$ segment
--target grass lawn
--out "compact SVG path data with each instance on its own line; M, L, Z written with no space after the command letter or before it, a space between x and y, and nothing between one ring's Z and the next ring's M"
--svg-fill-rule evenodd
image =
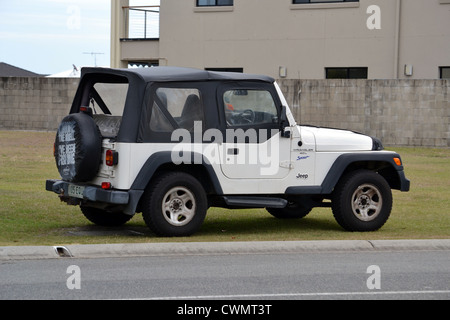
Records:
M55 133L35 132L0 131L0 246L47 245L90 244L95 243L170 242L189 241L193 242L232 241L286 241L291 240L410 239L450 239L450 149L395 148L402 156L405 165L407 178L411 179L411 190L408 194L394 191L394 207L391 218L381 230L373 233L351 233L343 231L335 221L330 209L315 209L305 219L290 221L276 220L264 210L230 210L213 208L209 210L206 220L200 232L189 238L179 238L173 239L159 238L150 232L139 214L124 227L109 229L97 227L88 222L81 213L78 207L70 207L59 202L57 195L45 191L45 180L59 177L53 158L53 142Z

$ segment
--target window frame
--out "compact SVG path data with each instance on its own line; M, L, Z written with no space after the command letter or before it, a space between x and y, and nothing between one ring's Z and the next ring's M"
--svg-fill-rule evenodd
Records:
M280 124L281 118L282 104L276 91L273 85L269 84L250 81L246 82L233 82L220 84L217 91L217 98L221 125L220 126L226 140L227 139L226 130L239 130L241 129L245 131L251 129L256 130L258 143L262 143L270 139L273 135L275 131L280 132L281 129ZM277 113L278 119L278 123L269 123L245 125L228 126L227 124L225 112L226 108L224 100L224 95L227 91L231 91L234 90L256 90L267 91L272 97ZM235 141L224 141L227 143L235 143ZM267 130L266 135L263 135L265 129Z
M324 4L322 3L329 4L341 3L354 2L360 2L360 0L321 0L317 1L313 0L292 0L292 4L294 5L311 4ZM302 1L303 2L298 2L298 1Z
M209 67L205 68L205 71L222 72L242 73L244 73L244 68L238 67Z
M368 74L369 72L368 67L326 67L325 70L325 79L331 80L336 79L368 79ZM346 72L346 77L344 78L331 78L328 76L328 72L331 70L345 70ZM350 74L352 70L354 71L359 70L357 71L362 71L362 70L366 72L366 77L350 77Z
M205 94L209 88L201 82L155 82L149 84L146 90L145 105L140 124L139 137L138 141L146 143L172 143L171 138L174 131L152 131L151 124L153 113L154 104L158 104L158 108L171 124L175 127L174 130L178 129L182 129L179 125L173 118L173 117L167 110L167 113L162 110L160 105L162 101L156 96L158 89L164 88L171 89L192 89L198 91L200 100L202 107L203 120L202 121L203 124L202 128L204 132L208 127L208 123L214 122L214 119L209 119L207 112L208 98ZM193 137L194 132L190 132ZM171 119L166 117L170 115Z
M219 4L218 1L220 0L214 0L215 4L204 5L200 4L200 0L196 0L196 6L197 8L220 7L227 7L234 6L234 0L228 0L231 1L231 4Z
M359 0L349 1L351 0L343 1L328 1L324 0L319 2L293 2L296 0L292 0L290 6L290 10L304 10L321 9L354 8L359 8L360 6L360 2Z
M444 78L443 76L444 70L448 70L449 74L450 72L450 66L440 66L439 69L439 79L444 80L450 80L450 76L449 78Z
M235 118L242 115L245 111L250 110L254 116L258 113L264 113L272 117L272 121L245 123L240 123L234 124L227 122L227 129L250 127L260 126L264 126L273 124L273 117L279 118L279 108L276 107L276 103L273 96L270 91L263 89L232 89L224 92L223 96L222 96L225 115L228 113L234 113L233 117ZM268 112L255 109L256 106L250 105L243 109L230 109L231 104L227 104L225 96L229 94L231 92L233 96L237 96L249 97L251 100L253 94L259 95L260 94L266 94L267 101L269 101L269 96L271 99L270 104L272 104L270 108L274 108ZM237 94L237 92L247 92L245 95ZM249 102L245 99L239 102ZM258 120L255 116L253 120ZM261 102L259 99L257 103ZM264 116L263 120L266 120ZM241 107L243 105L238 105ZM275 114L272 113L275 112Z

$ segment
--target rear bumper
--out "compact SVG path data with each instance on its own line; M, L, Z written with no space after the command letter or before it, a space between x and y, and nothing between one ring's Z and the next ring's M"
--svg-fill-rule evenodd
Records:
M93 202L96 202L114 205L125 205L129 204L130 200L130 196L129 192L112 190L105 190L99 187L91 186L82 186L84 189L82 195L75 197L69 195L69 186L81 186L67 182L59 180L46 180L46 190L57 194L61 197L67 198L71 198L75 200L81 200Z

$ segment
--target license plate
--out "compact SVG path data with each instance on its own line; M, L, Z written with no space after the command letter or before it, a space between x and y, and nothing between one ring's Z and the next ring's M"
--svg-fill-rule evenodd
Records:
M86 187L74 185L69 185L68 191L68 195L71 197L73 197L83 199L83 195L85 188Z

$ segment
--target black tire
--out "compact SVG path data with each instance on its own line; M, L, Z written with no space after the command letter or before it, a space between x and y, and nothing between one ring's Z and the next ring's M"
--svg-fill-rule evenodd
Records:
M369 232L379 230L388 221L392 208L392 193L389 185L385 179L380 175L372 171L366 170L360 170L351 172L343 177L334 190L332 200L332 206L333 214L336 220L345 230L353 232Z
M313 210L310 208L305 208L298 203L294 202L290 202L286 208L278 209L270 208L266 208L266 209L270 214L276 218L281 219L300 219L305 217Z
M100 167L102 155L102 140L100 132L92 117L83 113L72 114L64 118L57 132L55 143L55 158L58 170L63 180L69 182L86 182L92 180L98 172Z
M116 227L121 226L125 224L134 217L120 212L114 212L88 207L83 207L82 205L81 210L82 212L87 219L93 223L99 226L110 227Z
M159 176L146 191L142 200L143 217L146 224L156 235L164 237L185 237L190 236L198 231L202 225L206 216L208 205L206 194L201 183L191 175L180 172L173 172Z

